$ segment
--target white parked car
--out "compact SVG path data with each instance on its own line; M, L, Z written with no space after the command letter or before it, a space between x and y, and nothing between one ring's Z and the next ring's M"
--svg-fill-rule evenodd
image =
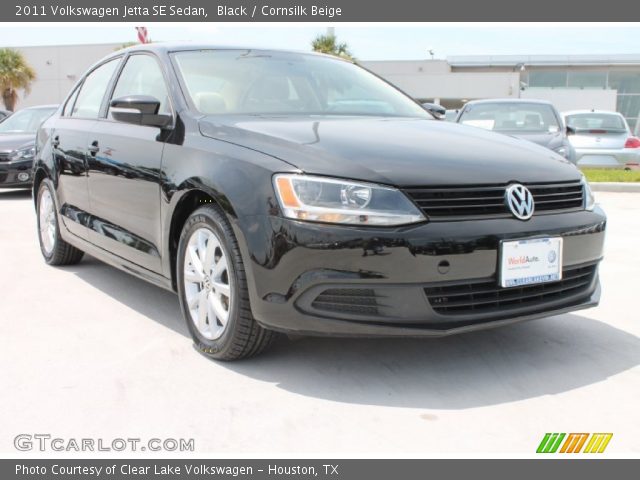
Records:
M576 153L577 165L583 167L623 168L637 166L640 161L640 139L633 135L625 119L620 113L607 111L591 110L563 112L564 121L567 127L568 138Z

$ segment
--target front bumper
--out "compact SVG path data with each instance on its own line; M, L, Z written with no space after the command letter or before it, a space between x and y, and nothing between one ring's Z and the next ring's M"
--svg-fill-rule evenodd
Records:
M33 179L32 172L33 164L33 160L23 160L21 161L10 162L2 161L0 163L0 188L27 188L31 186ZM19 178L19 177L29 176L25 179Z
M241 220L236 226L236 233L244 239L240 244L246 268L253 314L258 322L267 328L301 334L383 336L439 336L556 314L597 305L600 294L597 266L602 256L606 222L605 214L597 207L593 212L583 211L569 213L538 215L526 222L505 218L450 222L435 222L394 229L368 229L313 224L274 217L252 217ZM500 241L545 236L563 236L563 262L568 281L575 277L574 284L548 283L544 292L525 291L523 299L514 299L497 288L498 248ZM468 287L472 291L465 298L470 307L449 311L442 308L442 295L432 293ZM487 285L497 300L487 307Z
M640 160L640 149L595 149L575 148L576 160L576 164L581 167L616 168L623 168L627 165L637 165Z

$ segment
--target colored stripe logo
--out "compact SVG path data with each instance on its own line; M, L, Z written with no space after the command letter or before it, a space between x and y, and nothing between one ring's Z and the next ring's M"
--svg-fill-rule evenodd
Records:
M613 435L612 433L571 433L567 435L566 433L546 433L543 438L538 447L535 453L603 453L607 447Z

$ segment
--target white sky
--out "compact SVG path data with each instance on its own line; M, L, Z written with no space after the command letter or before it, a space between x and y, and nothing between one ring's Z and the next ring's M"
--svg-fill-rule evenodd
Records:
M351 24L347 26L334 23L339 41L346 41L354 55L361 60L412 59L428 58L428 49L433 48L436 58L444 58L449 55L534 54L607 54L640 53L640 24L438 24L410 25ZM291 25L224 25L212 23L190 24L146 24L153 41L192 41L226 45L255 46L301 50L309 49L310 41L315 35L326 31L326 26L305 24ZM0 23L0 47L40 45L127 42L136 40L134 26L130 24L105 24L23 25Z

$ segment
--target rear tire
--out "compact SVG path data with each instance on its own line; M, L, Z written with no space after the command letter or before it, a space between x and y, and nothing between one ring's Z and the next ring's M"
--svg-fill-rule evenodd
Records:
M278 333L262 328L252 316L244 266L233 230L220 208L214 205L205 205L194 211L185 222L179 241L177 264L177 283L181 309L196 347L204 354L215 359L228 361L246 358L260 353L269 347Z
M53 188L49 180L44 179L39 187L37 201L37 216L38 236L41 252L46 263L53 266L70 265L77 264L82 259L84 252L74 247L63 240L60 234L59 224Z

